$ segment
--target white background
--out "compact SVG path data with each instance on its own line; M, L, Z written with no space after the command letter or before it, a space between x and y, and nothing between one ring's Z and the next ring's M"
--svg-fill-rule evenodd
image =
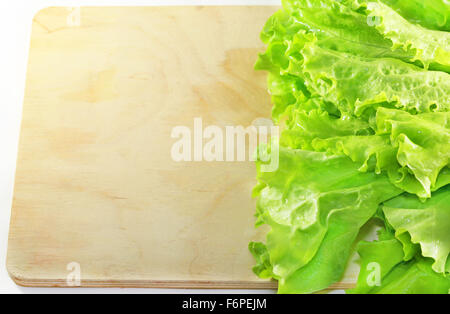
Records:
M64 6L103 5L107 6L120 5L236 5L280 5L280 0L257 0L187 1L172 1L130 0L126 1L110 0L71 1L67 0L16 0L12 1L0 1L0 36L1 40L0 61L0 192L0 293L149 293L161 293L184 292L187 290L135 289L56 289L22 288L15 285L8 275L5 266L10 213L12 197L22 106L25 84L28 51L31 31L32 18L40 9L50 6ZM220 293L243 292L239 291L196 290L187 292L200 293L216 292Z

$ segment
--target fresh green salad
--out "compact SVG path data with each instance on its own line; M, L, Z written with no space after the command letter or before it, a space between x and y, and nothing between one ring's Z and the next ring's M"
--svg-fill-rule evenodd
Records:
M279 167L273 172L261 171L264 161L257 161L258 181L253 193L257 199L256 226L266 225L270 226L265 243L250 243L249 247L256 260L253 270L260 278L272 278L278 281L280 293L311 293L324 289L341 280L355 246L360 257L361 270L356 287L347 293L450 293L450 283L450 1L444 0L283 0L283 8L270 17L260 36L268 49L259 56L255 69L268 71L268 87L273 103L272 118L281 128L279 143ZM357 241L361 228L370 221L379 225L378 239L372 242ZM259 149L272 150L273 144Z

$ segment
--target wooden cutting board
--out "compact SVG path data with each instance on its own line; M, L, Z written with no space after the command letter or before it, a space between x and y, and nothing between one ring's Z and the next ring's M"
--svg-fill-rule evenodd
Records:
M171 148L175 141L170 135L175 126L186 126L192 129L195 117L201 117L204 125L229 126L234 125L250 126L255 119L270 116L270 100L266 90L265 74L252 71L257 53L263 49L259 33L268 17L276 11L277 7L88 7L79 9L49 8L42 11L34 18L8 250L7 268L15 283L26 286L72 286L74 274L81 274L81 286L213 288L276 288L276 283L258 279L251 271L253 260L247 249L250 240L263 240L265 230L254 230L255 201L249 196L256 180L253 162L175 162L171 157ZM352 266L344 281L335 287L346 287L355 280L356 268Z

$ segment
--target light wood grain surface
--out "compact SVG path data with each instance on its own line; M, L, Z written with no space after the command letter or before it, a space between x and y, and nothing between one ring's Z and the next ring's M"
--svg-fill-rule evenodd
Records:
M51 8L41 11L34 19L15 187L7 264L10 275L19 284L27 286L66 286L67 265L73 261L81 265L81 286L208 288L275 288L275 283L257 279L251 271L253 260L247 249L248 241L263 239L265 231L253 229L255 205L250 196L255 182L255 170L252 162L174 162L169 154L175 140L170 137L173 126L193 126L194 117L202 117L204 124L217 126L238 125L248 126L257 118L270 116L270 99L266 91L265 74L254 72L252 67L257 54L263 48L258 35L267 18L275 11L276 7L160 7L104 8L81 8L80 26L68 25L68 16L72 13L65 8ZM355 279L355 269L351 267L349 274L339 287L345 287Z

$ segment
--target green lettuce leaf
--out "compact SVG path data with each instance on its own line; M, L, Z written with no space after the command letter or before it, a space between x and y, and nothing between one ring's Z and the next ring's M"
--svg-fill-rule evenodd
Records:
M397 265L404 261L404 253L402 245L393 235L383 229L384 237L378 241L370 242L363 241L358 244L358 252L361 259L361 270L359 276L358 275L357 287L348 291L348 293L357 294L370 293L375 286L380 286L381 284L392 269Z
M403 234L398 234L396 237L401 244L402 244L404 255L404 261L409 261L414 258L417 254L421 252L420 249L420 245L418 244L413 243L409 234L407 233L401 233Z
M450 182L446 177L438 181L438 177L448 165L450 154L450 112L429 113L413 115L401 110L391 109L381 107L377 109L375 125L371 126L368 122L352 117L338 118L320 110L295 110L290 113L290 118L287 123L287 129L283 131L282 145L292 148L297 148L318 151L338 155L346 155L360 165L359 171L373 171L377 173L386 172L394 185L408 192L423 198L431 197L431 192Z
M271 228L267 236L267 247L273 271L273 277L279 280L280 292L306 293L325 288L342 276L351 247L360 229L376 212L378 204L401 193L401 191L390 184L386 176L360 172L357 165L345 156L329 156L324 153L320 153L288 149L281 147L279 168L273 172L258 172L257 203L258 220L268 224ZM315 286L305 286L306 273ZM297 277L301 274L303 286L291 282L298 282ZM327 269L330 264L336 265L333 269ZM329 246L340 249L330 250ZM260 168L261 162L256 165Z
M347 7L333 0L323 0L319 1L303 0L285 0L283 3L285 10L280 11L272 17L263 32L263 37L273 42L274 34L285 34L283 40L290 40L298 33L302 30L308 33L313 33L317 38L317 45L325 49L329 49L343 52L375 58L397 58L407 62L414 56L414 52L402 49L392 49L392 41L386 38L367 23L367 16L354 11ZM272 25L284 25L285 32L281 31Z
M371 242L360 242L358 249L361 259L361 271L355 288L347 291L350 294L448 294L450 287L450 277L439 274L433 271L431 266L432 262L419 256L408 262L402 262L403 251L400 242L395 239L389 239Z
M386 38L390 39L393 44L393 49L415 50L415 55L411 60L412 62L419 61L427 68L433 64L435 69L446 71L450 71L450 33L441 31L429 30L417 25L411 24L395 11L388 6L378 1L374 0L366 4L368 15L374 17L374 27Z
M278 122L279 119L284 116L284 114L289 107L301 103L306 103L308 100L310 95L306 88L302 79L288 74L284 75L270 73L268 76L268 88L269 92L272 96L272 104L273 102L272 115L273 119Z
M249 250L257 262L257 264L253 267L253 271L259 278L265 279L272 278L273 276L272 266L270 262L270 256L266 247L265 244L258 242L251 242L249 245Z
M311 1L307 0L297 0L295 1L285 1L285 9L274 14L265 25L261 37L268 47L265 53L261 54L256 64L256 69L269 71L273 74L269 78L269 90L272 85L281 81L285 81L282 95L278 94L273 98L274 104L273 115L276 122L289 105L307 100L311 92L315 93L314 86L308 90L304 85L303 68L303 56L301 52L306 42L314 41L317 46L324 49L371 58L395 58L405 61L415 62L417 58L417 48L409 49L404 45L394 50L392 40L385 38L376 29L367 24L367 16L356 12L332 0ZM405 89L419 87L424 78L419 75L414 82L395 82ZM436 85L441 80L448 80L447 75L440 78L425 79L426 83L432 86ZM388 62L381 71L385 73L390 73L393 66ZM394 86L387 79L381 88ZM422 105L426 109L436 101L432 96L429 104ZM294 87L294 92L290 92L288 87ZM442 106L436 102L437 107ZM347 58L344 54L341 58ZM418 93L423 91L418 89ZM448 103L443 105L448 107ZM441 92L437 91L437 95Z
M426 28L450 32L450 3L446 0L382 0L385 4L389 6L405 18L412 23L419 24Z
M283 132L282 141L282 145L296 149L323 151L314 147L315 140L322 139L327 139L333 137L339 137L360 136L374 134L368 122L358 119L350 117L344 119L339 117L334 116L323 110L325 106L322 101L315 99L311 99L310 102L316 102L316 109L304 110L304 108L296 110L292 110L286 123L286 128Z
M248 248L258 262L252 270L262 278L272 278L279 281L279 293L311 293L325 288L341 279L361 227L372 218L382 219L386 227L379 232L379 240L374 242L359 242L362 266L357 288L350 293L448 293L449 252L448 193L450 182L450 134L449 130L450 94L450 35L446 30L448 19L448 4L441 0L419 1L385 0L283 0L283 9L275 13L265 25L261 37L268 49L259 56L255 69L269 71L268 88L273 101L272 118L281 128L279 167L272 172L261 171L265 162L257 161L258 183L253 192L257 199L256 226L267 224L270 228L265 243L251 243ZM373 270L379 266L379 273L374 277ZM380 280L379 285L372 285L374 278Z
M393 110L382 108L377 111L377 133L389 135L394 146L398 147L397 154L397 159L400 165L407 168L421 184L425 191L424 195L418 195L424 197L431 197L431 192L437 189L436 184L438 176L442 169L449 165L450 153L450 112L429 113L414 115L398 110Z
M450 91L450 75L444 72L427 71L396 59L378 59L362 57L321 48L310 42L305 44L302 51L303 61L303 69L307 87L315 93L336 104L342 113L361 115L366 109L375 107L384 106L388 103L393 103L395 107L408 111L420 113L435 111L443 112L450 110L450 99L448 95Z
M413 243L420 244L423 256L433 258L434 260L433 268L436 272L443 273L448 272L447 266L447 262L450 252L450 186L446 186L433 194L433 197L424 203L412 195L408 195L400 196L391 200L384 205L383 210L386 218L389 223L396 231L396 236L406 233L409 234Z
M448 294L450 287L450 277L435 273L431 268L432 261L418 257L416 259L406 263L402 263L393 268L389 274L384 279L380 287L374 287L369 293L386 294Z

